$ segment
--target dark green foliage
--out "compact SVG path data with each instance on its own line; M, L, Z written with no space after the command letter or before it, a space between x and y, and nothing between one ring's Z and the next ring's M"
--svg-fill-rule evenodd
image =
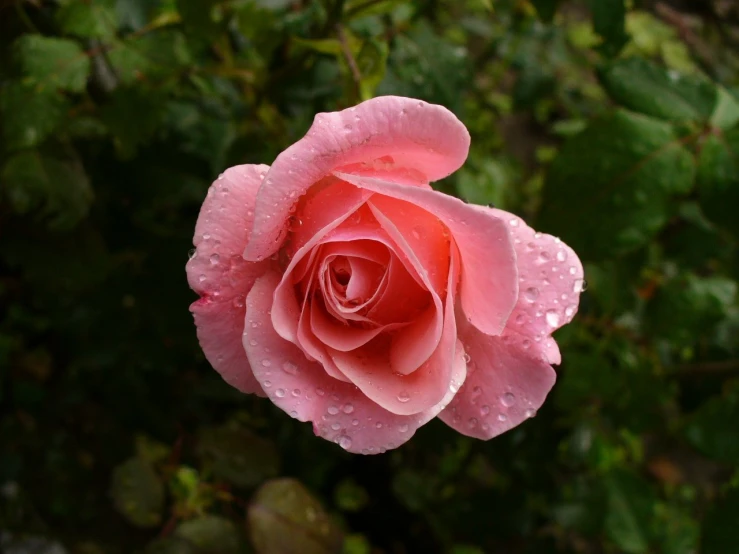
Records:
M0 4L0 550L63 549L70 554L394 554L694 554L736 554L739 513L739 107L739 13L731 2L627 2L623 0L467 0L456 2L409 0L67 0ZM242 395L225 384L203 357L187 307L194 299L183 274L196 219L208 186L226 166L269 162L306 132L317 112L340 109L379 94L409 95L445 105L463 119L473 139L468 161L460 171L434 186L477 204L492 204L522 216L539 231L559 235L586 261L587 288L574 321L555 335L563 355L556 386L536 418L489 442L473 441L432 420L401 448L380 456L350 456L263 400Z

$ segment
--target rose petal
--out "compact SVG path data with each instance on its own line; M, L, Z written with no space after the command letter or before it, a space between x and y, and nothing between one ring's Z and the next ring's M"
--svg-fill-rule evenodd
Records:
M458 199L436 191L399 185L376 179L336 173L337 177L364 189L412 203L437 216L448 228L459 250L462 267L460 286L460 301L466 317L480 330L489 335L501 335L518 297L518 279L515 253L507 224L486 208L467 204Z
M504 211L493 209L494 215L508 222L514 239L519 275L519 298L503 334L519 342L526 348L530 347L541 352L551 364L561 363L561 356L556 343L550 336L552 332L571 321L578 310L580 292L583 287L583 267L578 257L572 249L553 236L535 232L521 219Z
M439 418L462 434L485 440L492 438L518 425L525 420L534 416L554 384L556 375L551 366L530 350L526 350L517 344L507 344L504 338L485 335L471 325L460 322L460 339L464 344L469 360L467 377L463 386L444 411L439 414Z
M196 247L195 255L187 263L186 269L189 285L202 297L191 305L200 344L207 359L226 382L243 392L264 395L260 386L254 378L242 346L242 333L244 329L245 297L255 281L268 267L268 262L255 263L246 261L240 256L248 239L258 187L268 167L256 165L243 165L229 168L212 185L202 206L195 230L194 243Z
M281 153L276 159L259 191L253 233L244 253L247 260L265 259L277 251L285 234L284 223L298 199L313 185L337 168L363 162L368 163L390 156L394 165L412 174L417 172L425 176L427 181L434 181L447 176L459 168L467 157L470 138L465 126L446 108L407 98L387 96L375 98L341 112L318 114L306 136Z
M443 316L443 328L438 346L426 362L408 375L401 375L391 371L388 362L390 342L390 337L382 335L363 347L349 353L329 350L330 354L341 372L369 398L390 412L401 415L410 415L427 410L441 402L450 387L458 387L464 380L464 373L455 373L454 359L457 337L454 309L454 293L458 271L459 261L455 251L452 258ZM436 294L432 293L435 303L439 301ZM437 306L437 310L441 313L441 307Z
M295 296L293 272L301 261L312 254L315 248L329 233L343 222L365 202L366 194L354 187L343 184L337 186L330 186L320 191L310 199L311 204L304 207L301 213L303 220L294 233L293 239L294 245L299 245L283 275L280 285L275 292L275 301L272 313L272 322L279 335L292 342L297 341L297 330L301 309Z
M296 346L280 337L274 330L268 316L274 291L281 277L273 270L258 279L247 298L246 322L256 323L249 340L243 343L257 378L273 403L293 417L303 421L313 421L316 433L351 452L367 454L380 453L401 445L412 437L416 429L437 415L453 394L450 390L439 404L424 412L408 416L399 415L388 412L370 400L353 385L330 378L319 363L309 361ZM451 372L459 382L464 378L463 348L457 343Z

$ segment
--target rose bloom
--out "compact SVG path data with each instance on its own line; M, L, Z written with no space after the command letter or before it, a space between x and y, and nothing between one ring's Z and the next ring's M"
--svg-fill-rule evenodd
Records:
M535 415L556 380L552 364L561 363L560 352L550 333L571 320L577 309L584 271L577 255L557 238L535 232L511 212L473 205L433 190L429 183L448 176L464 164L471 140L465 126L446 108L403 97L379 97L339 112L318 114L306 136L282 152L271 165L241 165L228 169L210 186L193 235L196 252L186 265L189 284L201 297L191 305L199 340L206 357L227 383L243 392L265 396L294 419L313 422L314 433L358 454L380 453L406 442L420 426L437 417L464 435L489 440Z

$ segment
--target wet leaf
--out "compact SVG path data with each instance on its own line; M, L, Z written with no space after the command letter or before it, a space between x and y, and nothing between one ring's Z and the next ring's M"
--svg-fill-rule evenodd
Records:
M115 468L112 479L111 494L116 510L133 525L146 528L155 527L161 524L164 505L164 485L150 464L138 458L132 458Z
M251 502L248 513L248 521L250 537L258 554L330 554L342 552L342 534L320 504L301 483L293 479L279 479L268 482L258 490Z

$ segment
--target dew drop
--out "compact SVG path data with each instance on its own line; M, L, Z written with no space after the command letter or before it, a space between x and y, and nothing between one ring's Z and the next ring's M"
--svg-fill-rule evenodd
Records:
M316 390L316 394L319 396L323 396L325 395L325 391L321 388L317 388Z
M407 424L401 424L398 428L401 433L405 433L408 431L409 427Z
M520 325L524 323L526 318L524 314L520 314L516 316L515 322Z
M422 234L421 231L420 227L414 227L412 230L412 234L415 239L420 239Z
M269 367L272 365L270 360L268 359L264 359L261 361L261 365L265 367Z
M480 412L482 416L487 416L490 412L490 408L488 405L484 405L480 408Z
M517 219L514 218L509 220L509 224L513 227L518 227L519 223L518 219Z
M473 389L473 395L480 396L478 395L482 394L482 390L480 386L475 386Z
M198 277L198 281L201 282L205 281L206 280L206 276L203 274L202 274Z
M559 250L556 255L556 259L560 262L564 262L567 258L567 254L565 250Z
M335 415L339 413L339 409L335 406L334 405L330 405L327 410L328 414L333 415Z
M193 259L197 256L197 252L196 249L191 249L188 253L188 259L192 260Z
M332 430L334 430L335 431L340 429L341 428L341 424L337 422L336 422L331 425Z
M384 425L380 422L377 422L375 426L376 426L377 429L381 429L383 426Z
M533 303L538 297L539 295L539 291L537 288L533 287L529 287L524 291L523 295L525 299L529 302Z
M475 418L470 418L468 421L468 427L471 429L477 426L478 422L479 421Z
M560 317L559 313L555 310L548 310L545 317L546 321L549 326L554 328L559 326L560 321Z
M501 422L505 422L508 418L506 414L500 413L502 414L498 414L497 419Z
M468 364L470 363L471 359L470 355L466 352L465 352L463 356L465 363Z
M587 284L585 280L581 279L577 279L573 284L573 292L577 293L584 292L587 288Z
M575 312L576 308L576 306L574 305L569 305L565 310L565 315L569 318L573 316Z
M357 419L353 419L351 423L354 426L358 426L359 422L359 420Z
M279 398L283 398L285 396L286 392L284 389L280 388L279 388L275 391L275 395Z
M250 345L253 346L257 346L258 342L254 339L251 339L249 342Z
M506 393L502 395L501 394L500 400L501 404L506 407L512 407L515 402L515 395L509 392Z
M339 438L339 442L338 443L340 447L346 450L348 450L352 445L352 439L349 437L344 435Z
M291 375L296 375L298 372L298 366L291 362L287 361L283 363L282 368L285 372Z
M575 275L577 272L577 268L574 266L570 266L569 271L570 275Z
M297 411L293 410L288 414L292 417L297 419L298 415Z
M539 255L540 262L541 261L546 262L550 260L551 256L550 255L547 251L542 251Z
M292 391L292 395L295 397L299 397L301 394L301 390L296 388Z
M525 410L525 417L528 418L533 418L536 414L536 410L535 410L531 408Z
M345 414L349 414L353 413L354 409L354 406L350 403L348 403L343 406L342 410Z
M405 391L401 391L397 396L397 400L402 403L407 403L410 399L410 398L409 394Z
M263 387L268 388L272 386L272 385L271 381L267 380L263 382Z

